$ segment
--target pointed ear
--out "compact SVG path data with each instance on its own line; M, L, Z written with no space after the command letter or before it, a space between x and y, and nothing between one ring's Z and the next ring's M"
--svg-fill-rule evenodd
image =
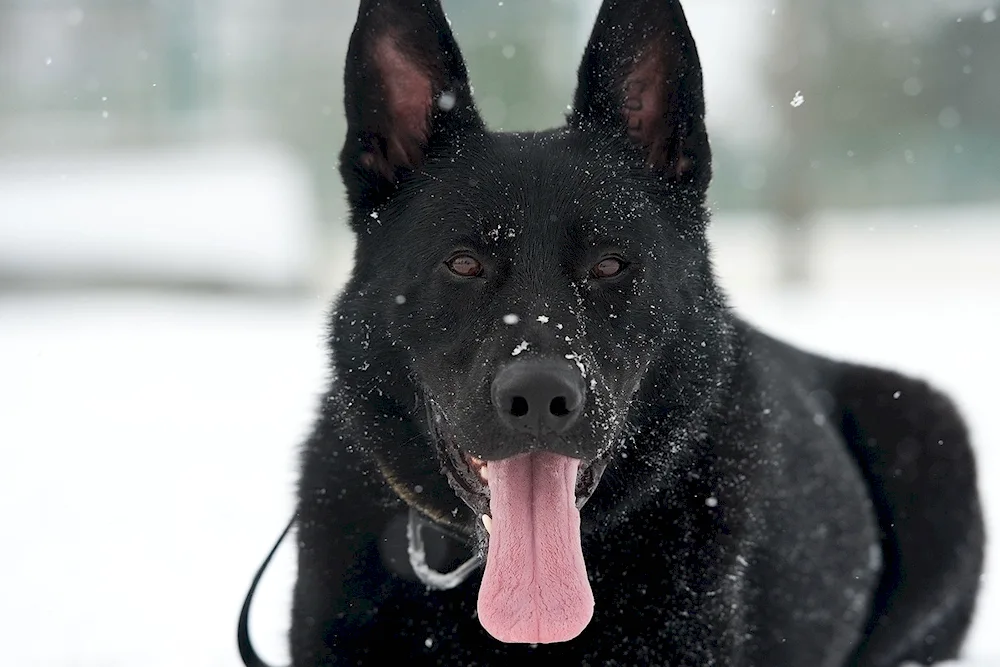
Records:
M443 11L438 0L362 0L357 20L349 45L345 70L345 108L348 127L346 141L341 154L341 171L352 203L374 204L391 192L399 178L422 163L428 149L436 139L459 131L484 127L472 101L466 68Z
M702 190L707 189L711 174L711 155L704 121L705 109L701 67L695 44L679 1L675 0L604 0L578 73L578 83L570 125L584 131L597 131L607 127L625 133L642 152L648 165L670 181L695 184Z

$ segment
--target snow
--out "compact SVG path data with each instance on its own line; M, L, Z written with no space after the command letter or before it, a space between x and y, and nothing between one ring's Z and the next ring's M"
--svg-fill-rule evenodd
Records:
M144 291L0 293L0 522L6 534L0 557L0 621L3 663L25 667L177 667L236 667L235 623L245 590L256 568L291 514L297 445L305 433L326 374L322 338L325 302L303 298L257 298ZM982 226L958 227L962 211L949 213L947 226L934 228L897 211L861 219L821 232L815 262L819 283L808 290L777 292L769 287L765 235L754 237L754 223L720 224L716 233L721 274L739 309L768 330L816 350L905 370L927 377L952 394L970 420L983 481L1000 476L1000 426L994 416L1000 360L993 352L1000 321L1000 274L988 227L997 215L984 212ZM288 660L284 643L294 570L293 547L284 545L263 581L251 619L251 632L264 658L278 666ZM987 576L964 667L1000 666L1000 577ZM1000 532L1000 487L982 484L992 534ZM989 572L1000 572L996 552L989 553Z
M324 377L319 304L175 298L155 293L0 298L0 523L6 530L0 570L0 617L3 663L28 667L143 665L156 667L236 665L234 624L251 572L290 515L295 472L294 446L307 431L314 399ZM292 565L287 550L280 555L255 615L254 636L275 660L287 607Z

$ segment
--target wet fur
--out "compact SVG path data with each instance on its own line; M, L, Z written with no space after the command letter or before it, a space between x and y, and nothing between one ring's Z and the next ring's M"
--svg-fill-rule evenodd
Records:
M355 271L333 312L329 339L334 377L303 453L299 495L299 566L290 639L294 666L388 664L403 655L407 665L678 665L894 667L903 659L926 663L956 656L972 612L982 565L983 532L973 459L964 425L949 400L919 380L810 355L760 333L731 312L713 276L705 230L710 164L697 55L677 3L669 1L606 2L580 69L580 85L567 128L538 133L487 133L472 104L465 69L439 7L410 0L362 3L345 78L349 131L341 161L357 240ZM593 383L580 428L544 446L586 458L609 455L609 469L582 513L584 552L597 606L591 626L571 642L537 647L501 644L487 635L475 617L478 573L451 592L429 591L415 579L407 561L404 518L412 506L441 529L428 546L430 564L444 571L483 546L477 517L448 484L427 418L430 401L448 415L449 433L462 447L492 461L541 444L505 435L489 402L488 383L522 340L532 341L526 355L577 359ZM476 283L454 279L441 264L456 247L471 247L483 258L489 277ZM600 285L586 279L586 268L612 246L632 262L624 279ZM633 50L634 72L667 80L639 102L616 49ZM414 111L406 90L454 93L455 109ZM425 77L393 92L390 68ZM379 59L389 33L399 51ZM507 312L521 315L517 326L502 323ZM636 20L648 30L620 31Z

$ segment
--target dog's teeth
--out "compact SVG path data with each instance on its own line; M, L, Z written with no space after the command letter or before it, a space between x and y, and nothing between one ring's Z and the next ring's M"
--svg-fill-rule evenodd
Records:
M487 533L491 535L492 520L489 515L483 514L481 518Z
M488 481L489 477L488 469L488 465L484 464L478 471L479 475L484 481Z

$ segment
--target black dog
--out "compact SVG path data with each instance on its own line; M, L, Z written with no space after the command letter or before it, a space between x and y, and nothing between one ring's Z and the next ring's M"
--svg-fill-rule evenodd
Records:
M357 237L356 267L333 315L330 343L335 377L303 454L298 506L299 559L291 635L293 665L383 665L403 655L405 665L611 665L894 666L905 660L927 663L956 656L973 610L981 568L984 535L967 432L950 401L922 382L890 372L823 359L766 337L730 312L713 276L706 236L710 159L699 56L676 0L605 0L580 68L578 89L565 128L536 133L488 133L473 104L465 66L437 0L364 0L351 41L346 70L347 140L340 159Z

